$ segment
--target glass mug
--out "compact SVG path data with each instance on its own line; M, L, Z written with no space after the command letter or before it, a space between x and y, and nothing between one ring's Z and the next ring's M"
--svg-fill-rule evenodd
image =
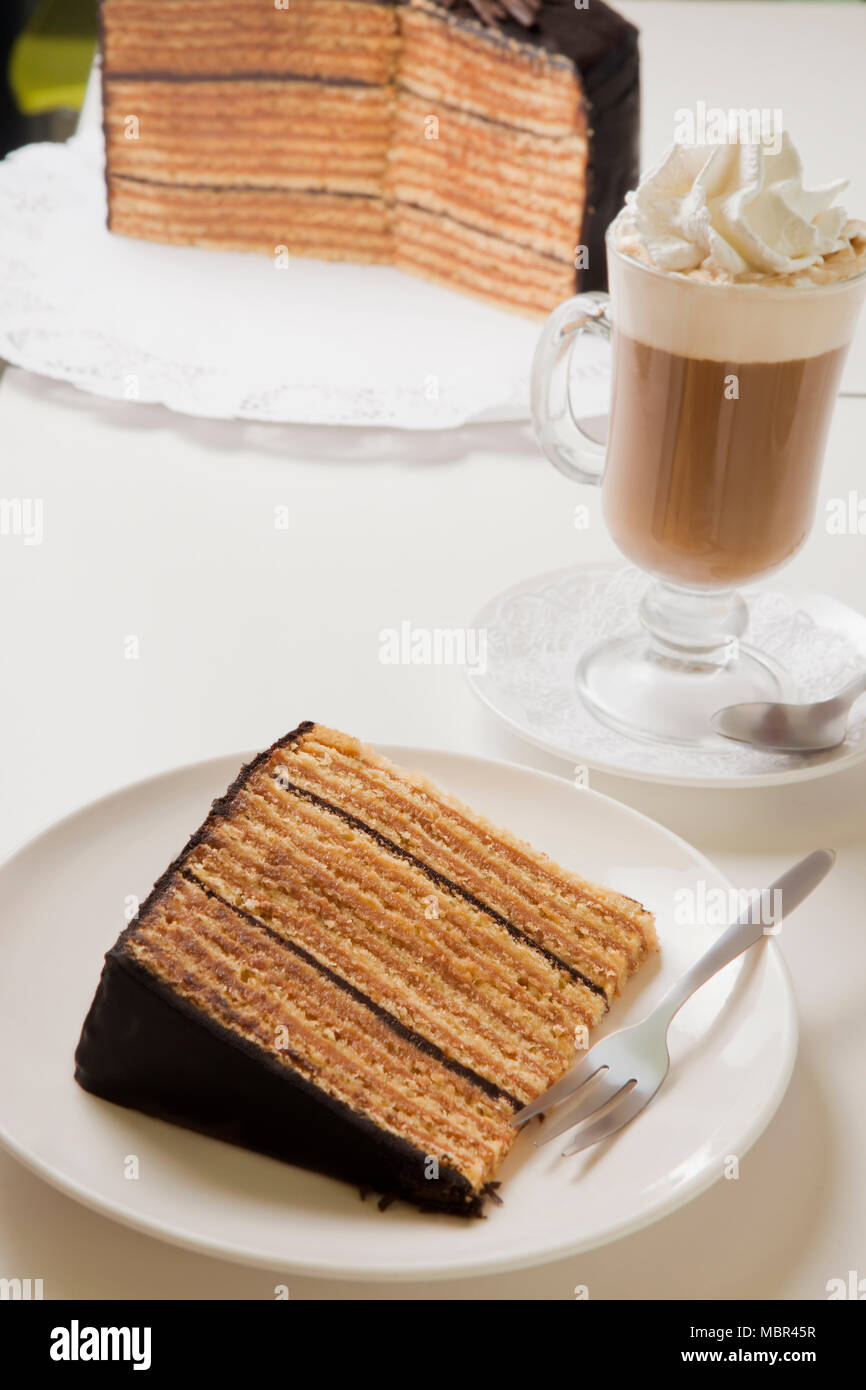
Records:
M634 736L689 745L720 743L708 724L711 713L733 702L791 698L785 671L768 656L741 641L749 616L737 585L775 571L800 550L813 524L823 454L841 373L866 288L866 273L809 288L708 282L657 270L615 249L613 223L606 237L609 292L579 295L555 309L545 325L533 361L531 390L533 426L546 456L570 479L602 486L602 510L610 535L626 557L652 577L638 610L643 631L605 639L583 655L577 669L579 694L602 722ZM585 434L572 408L570 385L573 345L585 334L599 336L611 345L612 378L606 447Z

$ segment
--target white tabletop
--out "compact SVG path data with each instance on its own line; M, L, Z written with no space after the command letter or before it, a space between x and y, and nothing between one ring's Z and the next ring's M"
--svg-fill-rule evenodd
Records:
M380 665L378 632L405 619L430 628L465 624L485 599L522 575L615 554L602 528L596 494L574 489L542 460L527 428L501 425L417 435L201 421L173 416L162 408L112 404L9 368L0 385L2 496L43 498L46 535L38 547L0 538L0 592L4 594L0 853L105 790L182 762L266 744L305 717L327 721L373 740L455 748L568 771L499 729L475 703L459 670ZM866 1230L864 1072L866 1061L866 937L858 917L866 894L865 766L839 776L780 789L731 792L682 790L595 776L592 785L659 819L713 857L736 882L753 887L816 844L834 844L840 861L821 893L821 910L782 933L781 944L797 988L801 1019L800 1053L791 1087L773 1123L742 1163L738 1182L723 1182L661 1224L596 1253L502 1277L405 1287L324 1282L226 1265L137 1235L74 1204L0 1153L0 1276L43 1278L46 1297L269 1298L286 1281L294 1298L571 1298L578 1283L602 1297L824 1297L827 1280L862 1267ZM637 3L627 7L643 27L647 151L667 142L671 108L695 103L782 106L810 169L854 173L860 209L866 208L866 171L858 139L845 137L866 24L860 7ZM829 536L820 523L785 580L863 605L866 536ZM821 505L861 484L866 398L839 402L829 443ZM590 530L574 531L575 501L590 506ZM124 659L124 638L139 638L140 659ZM289 507L289 529L274 529L274 508Z

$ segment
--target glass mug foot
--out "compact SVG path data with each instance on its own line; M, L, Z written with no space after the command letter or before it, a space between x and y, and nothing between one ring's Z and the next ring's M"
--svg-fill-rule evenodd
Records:
M711 729L710 716L728 704L784 699L791 694L785 672L772 659L740 641L749 621L746 603L736 591L694 591L661 580L647 588L638 610L645 632L603 640L584 653L575 671L579 696L600 721L632 737L678 745L717 747L725 741Z
M725 705L749 701L784 700L790 695L785 671L764 654L744 644L737 644L737 654L716 666L699 663L693 666L661 656L648 636L637 634L627 637L606 639L586 651L577 665L576 678L578 694L598 720L617 731L642 740L692 747L701 746L717 749L726 741L709 727L710 716Z

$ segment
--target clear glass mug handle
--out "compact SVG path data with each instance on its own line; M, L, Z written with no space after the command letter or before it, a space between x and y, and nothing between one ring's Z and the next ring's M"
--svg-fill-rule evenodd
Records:
M546 321L534 355L531 377L531 406L533 426L539 443L548 459L566 476L579 483L601 484L607 450L604 445L592 439L582 430L573 410L570 393L570 371L572 350L579 337L586 333L610 341L609 295L599 292L590 292L576 296L560 305Z

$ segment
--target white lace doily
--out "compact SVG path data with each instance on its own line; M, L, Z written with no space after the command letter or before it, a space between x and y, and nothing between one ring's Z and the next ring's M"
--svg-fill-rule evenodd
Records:
M584 649L600 638L640 629L636 610L649 578L633 568L585 566L527 579L490 602L474 620L471 627L487 632L486 670L470 676L471 684L484 703L510 728L533 743L580 765L646 780L707 786L762 785L823 775L866 757L866 697L854 706L846 740L838 749L807 756L764 752L719 738L718 749L672 747L631 739L599 723L579 699L575 684L575 666ZM789 672L796 700L818 700L834 694L866 666L866 618L833 599L820 596L802 597L759 588L745 591L751 617L745 639L774 658Z
M386 267L336 264L296 259L282 270L267 256L155 245L109 234L106 230L102 134L90 131L64 144L32 145L15 152L0 164L0 355L12 363L110 398L160 402L178 411L209 417L430 429L455 427L471 421L528 418L528 374L539 325Z

